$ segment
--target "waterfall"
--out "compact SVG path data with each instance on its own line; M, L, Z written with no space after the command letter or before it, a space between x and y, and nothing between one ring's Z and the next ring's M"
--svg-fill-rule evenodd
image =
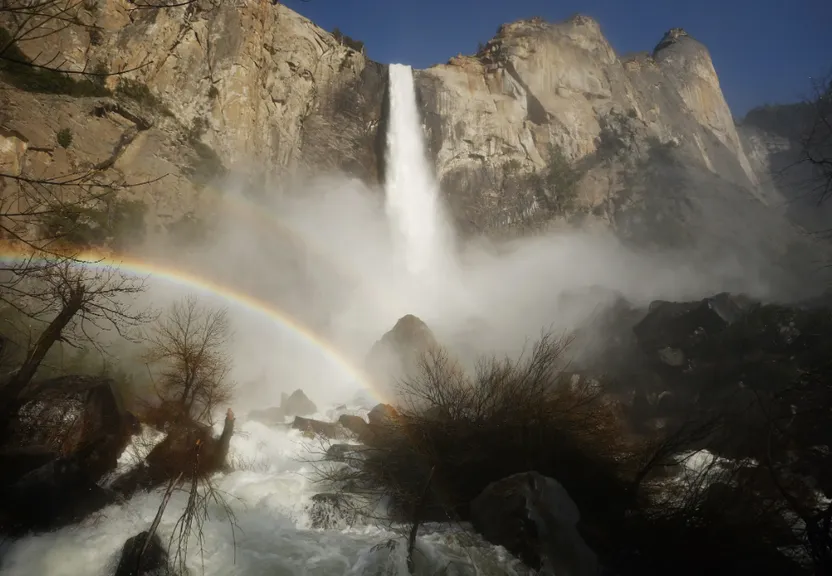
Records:
M404 256L408 272L412 275L422 275L442 260L448 248L439 199L438 188L426 152L420 116L416 100L412 70L409 65L391 64L389 68L389 113L387 137L386 170L386 208L387 216L393 226L397 242Z

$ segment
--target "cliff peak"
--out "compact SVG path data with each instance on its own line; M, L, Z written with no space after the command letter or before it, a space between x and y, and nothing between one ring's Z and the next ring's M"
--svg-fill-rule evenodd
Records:
M653 57L655 58L661 53L669 50L676 51L680 51L703 52L710 60L710 56L706 47L682 28L676 27L667 31L653 50Z

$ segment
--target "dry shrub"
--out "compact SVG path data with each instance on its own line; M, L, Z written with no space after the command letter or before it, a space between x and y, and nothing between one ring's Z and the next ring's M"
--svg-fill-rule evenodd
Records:
M620 427L611 409L601 401L599 390L587 382L576 383L564 370L566 363L562 355L570 340L545 333L529 352L516 359L483 359L471 377L439 347L428 351L421 359L416 375L399 382L399 417L391 422L354 464L327 478L340 486L364 492L381 491L392 497L395 518L402 520L433 520L468 519L468 505L489 483L515 473L533 470L557 478L569 491L584 513L591 516L611 507L622 507L625 500L626 484L617 476L618 460L627 453ZM424 499L425 483L433 471L430 489ZM608 495L602 502L597 496L600 492Z
M347 458L344 464L327 470L324 479L343 492L389 497L393 521L412 525L411 536L423 521L469 519L471 502L489 483L530 469L556 479L564 486L581 511L580 532L604 563L618 574L811 574L811 559L804 554L796 561L801 546L790 504L770 470L756 462L713 459L705 466L670 479L654 473L661 468L684 467L691 452L721 435L736 433L721 418L710 415L664 431L662 436L636 442L596 385L567 373L564 352L570 341L545 332L531 350L517 359L482 360L470 376L442 349L431 350L422 358L417 375L399 382L399 415L376 433L371 445Z

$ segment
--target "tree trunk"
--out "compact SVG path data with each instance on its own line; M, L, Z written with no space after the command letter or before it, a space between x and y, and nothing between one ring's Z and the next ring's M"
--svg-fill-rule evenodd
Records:
M50 348L61 336L62 332L70 321L82 307L84 296L84 287L80 285L70 291L70 297L64 304L61 310L42 333L29 351L23 364L0 390L0 421L8 425L10 420L18 406L18 397L34 376Z

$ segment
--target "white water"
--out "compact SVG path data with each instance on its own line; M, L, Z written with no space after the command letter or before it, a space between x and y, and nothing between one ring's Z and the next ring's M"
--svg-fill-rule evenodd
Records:
M407 268L411 275L421 275L436 268L445 258L448 250L450 237L444 225L438 189L426 152L420 114L418 110L411 66L391 64L389 68L389 113L387 139L386 175L386 209L389 220L398 236L397 240L404 255Z
M315 483L315 467L308 462L320 451L320 443L302 438L296 431L267 427L257 422L242 422L232 441L230 459L241 469L214 477L216 485L223 492L237 519L236 546L225 514L218 506L211 509L211 519L205 524L204 574L221 576L332 575L408 575L402 536L375 525L343 530L318 530L310 528L307 509L312 495L324 489ZM3 556L0 572L5 576L103 576L112 574L125 540L150 526L161 500L162 492L137 494L123 506L112 506L76 526L67 527L51 533L34 535L9 544ZM434 575L450 564L448 574L519 574L516 562L508 560L503 551L484 544L478 538L456 531L428 527L418 543L417 575ZM185 494L177 494L171 500L158 530L165 543L185 502ZM188 563L193 575L202 574L204 568L193 539ZM398 542L393 550L373 548L392 539Z

